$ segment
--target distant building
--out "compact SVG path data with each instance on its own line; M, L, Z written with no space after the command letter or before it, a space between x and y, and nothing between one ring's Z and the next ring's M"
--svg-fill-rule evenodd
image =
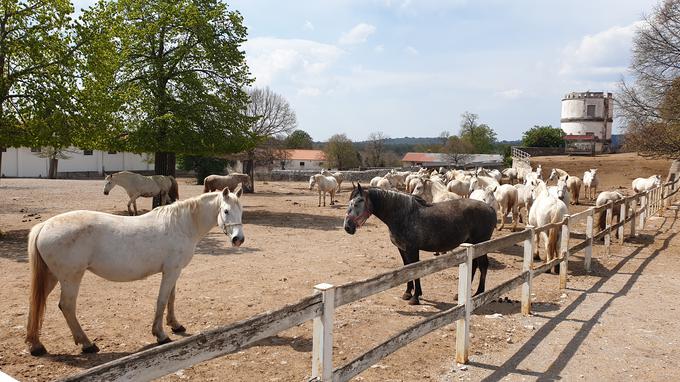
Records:
M103 175L104 171L109 172L115 172L124 170L135 171L154 171L154 163L145 155L126 152L91 150L85 150L71 147L63 152L70 158L58 160L58 177L80 174L85 175ZM0 176L5 177L48 177L49 159L39 157L40 148L33 148L21 147L3 149Z
M401 159L403 167L459 167L463 168L478 167L488 167L490 168L503 166L503 156L499 154L467 154L459 157L457 162L449 154L441 153L425 153L409 152Z
M326 160L325 154L322 150L302 149L291 149L284 151L285 157L280 159L281 169L290 170L319 170L323 168Z
M565 140L566 146L565 151L569 154L594 154L611 151L612 138L613 110L613 98L612 93L596 92L575 92L567 94L562 100L561 115L561 129L566 133Z

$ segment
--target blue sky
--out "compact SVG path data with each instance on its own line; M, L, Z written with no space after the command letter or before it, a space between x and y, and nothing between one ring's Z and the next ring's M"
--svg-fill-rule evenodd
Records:
M343 132L353 140L364 140L372 132L382 132L391 137L416 136L437 136L443 131L458 134L461 113L468 111L475 113L497 132L499 139L520 139L522 132L536 124L559 126L561 97L571 91L615 91L617 81L625 74L630 58L630 48L636 22L656 4L656 0L501 1L497 0L313 0L307 1L238 0L228 2L231 9L240 11L248 28L249 41L244 45L249 66L258 86L267 86L288 99L297 114L298 128L306 130L317 142ZM76 9L91 4L91 0L75 1Z

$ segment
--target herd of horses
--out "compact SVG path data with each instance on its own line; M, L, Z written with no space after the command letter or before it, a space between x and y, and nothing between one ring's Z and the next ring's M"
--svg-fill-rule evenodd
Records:
M244 243L241 202L242 187L252 181L246 174L212 175L204 180L204 194L180 201L177 183L173 177L154 176L148 177L126 171L105 176L104 193L108 195L114 186L122 186L129 196L128 215L137 215L136 198L159 196L163 205L141 216L121 216L101 212L81 210L60 214L34 226L28 235L28 252L31 271L30 299L26 341L33 356L45 355L46 350L39 338L48 296L58 282L61 287L59 305L76 343L81 345L84 353L98 352L100 348L85 335L76 317L76 301L81 281L86 269L110 281L135 281L160 272L162 276L151 332L160 344L171 341L163 329L163 315L167 310L166 323L174 333L186 331L174 315L175 285L183 268L189 264L197 244L216 224L234 247ZM549 178L557 183L548 187L540 166L535 169L498 171L480 168L473 171L450 170L405 172L391 170L385 176L371 180L369 188L353 184L343 225L345 231L352 235L373 214L387 225L392 243L398 248L405 265L419 261L419 251L440 253L452 250L462 243L474 244L489 240L496 228L503 229L508 214L512 214L514 231L524 209L523 223L537 226L562 221L570 204L579 204L581 186L585 187L587 199L596 199L597 206L623 196L617 192L601 192L596 198L598 182L596 169L587 170L582 180L559 169L553 169ZM309 188L318 187L320 207L328 192L333 206L344 177L341 172L324 171L309 178ZM537 245L534 257L549 261L556 256L560 230L554 229L538 237L545 242L545 253L540 257ZM480 268L480 279L476 294L484 292L489 260L485 254L473 260L472 275ZM420 279L408 282L403 297L411 304L419 304L422 293ZM660 184L660 176L635 179L632 186L636 193L648 190Z

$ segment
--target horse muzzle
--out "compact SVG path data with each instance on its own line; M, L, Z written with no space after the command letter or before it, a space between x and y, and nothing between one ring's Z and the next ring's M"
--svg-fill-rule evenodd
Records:
M102 192L105 194L103 195L107 195L110 193L107 191Z
M345 218L344 224L344 228L347 233L351 235L355 234L357 227L356 223L352 220L351 219Z
M244 243L245 239L245 237L243 236L234 236L231 240L233 248L234 247L239 247Z

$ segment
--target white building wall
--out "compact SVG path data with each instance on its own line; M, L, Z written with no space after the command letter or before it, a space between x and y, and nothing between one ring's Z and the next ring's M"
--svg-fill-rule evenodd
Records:
M115 154L94 150L92 155L84 155L83 149L71 148L65 153L70 159L60 159L58 165L58 172L97 172L101 174L103 165L106 172L115 172L124 170L135 171L151 171L154 167L153 163L147 163L145 155L119 152ZM39 157L28 148L9 148L3 154L0 176L11 177L44 177L48 176L49 159Z
M315 160L286 160L285 167L286 170L319 170L323 168L323 161ZM304 165L300 164L304 162Z

